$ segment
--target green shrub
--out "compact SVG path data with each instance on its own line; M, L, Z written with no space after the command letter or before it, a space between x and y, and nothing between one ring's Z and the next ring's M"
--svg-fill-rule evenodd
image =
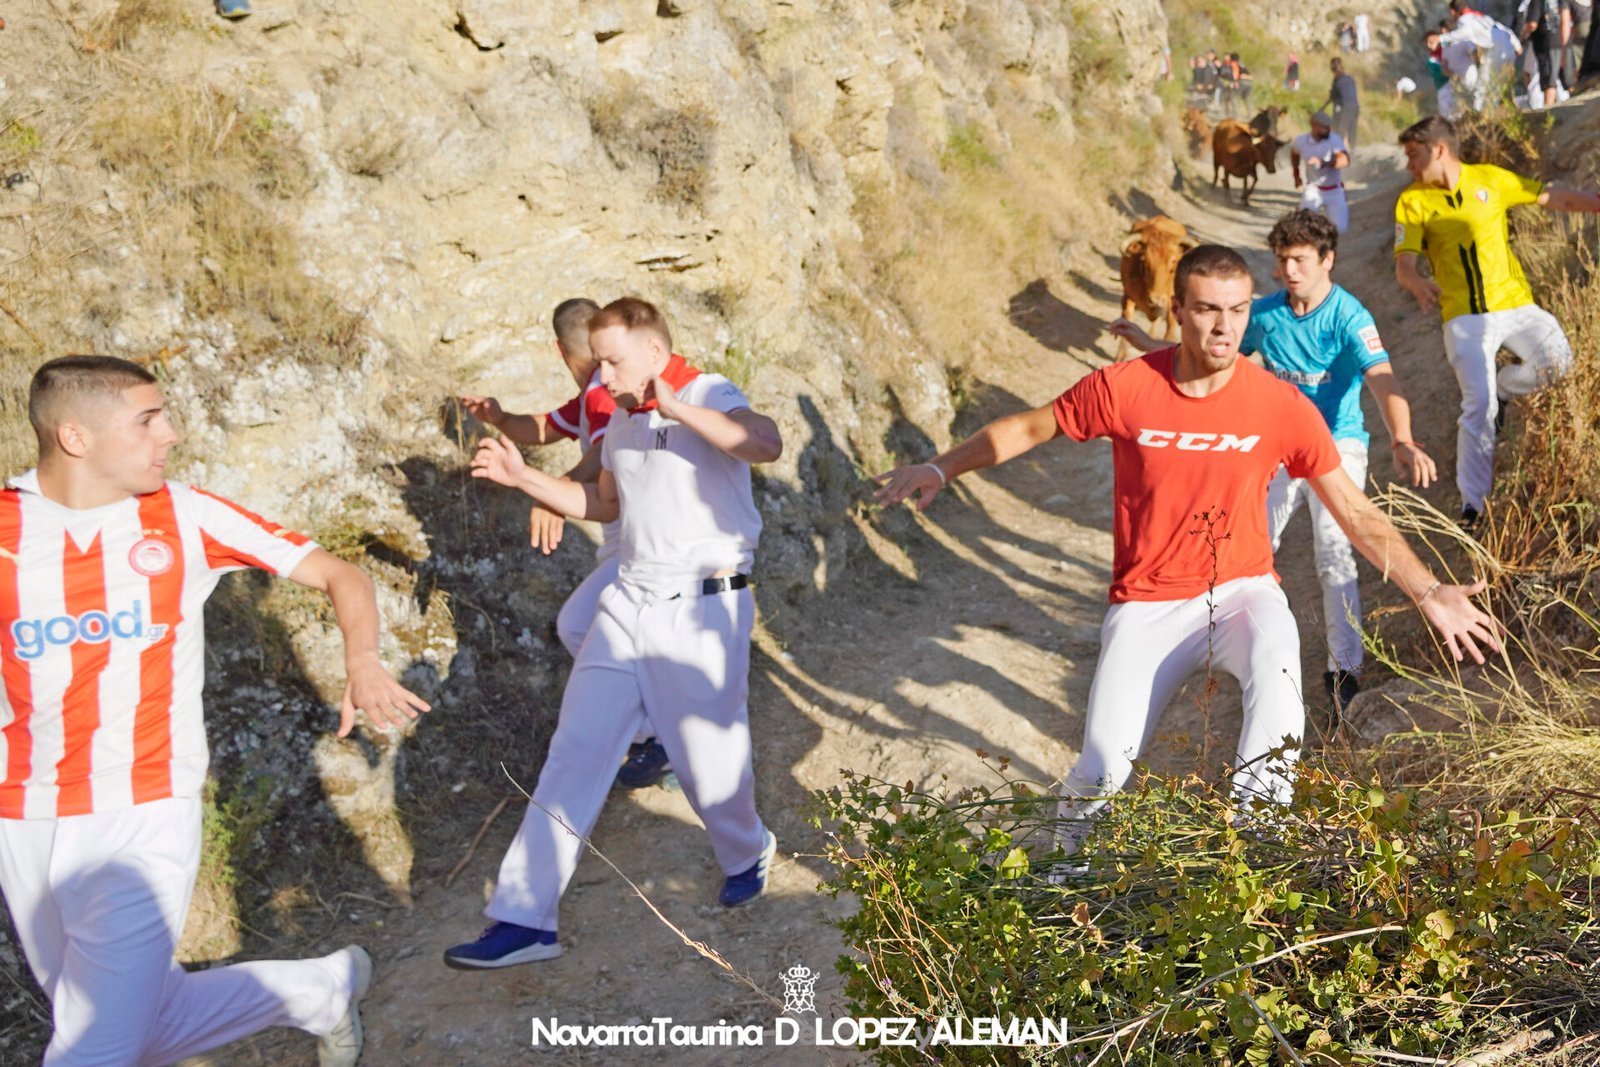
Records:
M1600 869L1594 826L1558 812L1485 814L1454 809L1423 792L1390 791L1308 764L1299 773L1292 804L1242 808L1227 789L1200 781L1145 777L1111 804L1070 863L1053 843L1055 798L1018 782L947 797L854 776L819 798L832 825L830 891L852 893L860 909L839 923L854 954L840 959L850 1009L857 1016L1048 1018L1071 1023L1070 1048L1037 1048L1004 1062L1064 1062L1068 1050L1101 1063L1211 1067L1234 1064L1376 1062L1364 1049L1433 1057L1468 1048L1516 1025L1523 1018L1582 1009L1600 990L1589 896ZM996 1062L996 1048L940 1048L943 1063ZM924 1062L919 1051L880 1047L880 1062Z

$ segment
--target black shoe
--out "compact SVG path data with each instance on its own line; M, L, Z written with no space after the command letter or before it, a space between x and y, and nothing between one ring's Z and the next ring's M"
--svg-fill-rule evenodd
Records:
M669 758L665 750L655 738L650 738L645 741L631 744L628 756L617 773L616 784L626 789L644 789L659 784L671 771Z
M1470 535L1476 532L1480 519L1480 515L1477 509L1469 505L1462 505L1458 524L1462 530Z
M1493 421L1495 431L1497 436L1503 432L1508 407L1510 402L1508 398L1497 396L1497 410Z
M1337 720L1341 719L1360 689L1358 675L1353 671L1325 671L1323 676L1325 689Z

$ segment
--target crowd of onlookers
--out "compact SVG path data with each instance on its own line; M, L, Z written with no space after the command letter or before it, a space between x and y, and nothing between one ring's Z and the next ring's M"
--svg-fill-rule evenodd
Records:
M1509 89L1515 104L1531 108L1549 107L1600 79L1600 44L1591 33L1593 0L1522 0L1510 14L1509 24L1471 6L1466 0L1451 0L1446 18L1424 35L1429 77L1437 94L1440 113L1448 118L1487 107Z

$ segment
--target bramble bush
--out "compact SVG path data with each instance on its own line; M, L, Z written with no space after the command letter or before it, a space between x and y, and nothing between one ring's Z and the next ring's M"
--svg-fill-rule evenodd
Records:
M1090 1063L1151 1065L1342 1064L1381 1062L1379 1055L1441 1056L1459 1053L1524 1023L1590 1011L1600 987L1592 894L1600 866L1594 825L1561 810L1488 814L1450 807L1422 792L1385 790L1312 763L1300 770L1291 804L1242 806L1224 783L1145 776L1111 803L1070 860L1055 843L1057 798L1020 781L946 796L853 775L819 797L830 834L831 892L853 894L860 908L840 924L854 953L841 959L850 1009L857 1015L1068 1019L1073 1048L940 1048L945 1063ZM923 1051L882 1047L880 1063L925 1062Z

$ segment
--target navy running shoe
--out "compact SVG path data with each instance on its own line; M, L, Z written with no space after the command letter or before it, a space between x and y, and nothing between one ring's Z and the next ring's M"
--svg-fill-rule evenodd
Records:
M743 871L726 877L719 895L719 903L725 907L737 907L754 900L764 892L771 862L776 852L776 837L767 830L763 850L755 864Z
M492 969L557 958L564 952L555 932L526 927L506 922L495 922L486 928L477 940L453 946L443 952L444 963L451 968L467 970Z
M631 744L627 758L617 773L616 784L630 790L647 788L661 783L671 771L670 760L663 746L653 737L644 741Z

